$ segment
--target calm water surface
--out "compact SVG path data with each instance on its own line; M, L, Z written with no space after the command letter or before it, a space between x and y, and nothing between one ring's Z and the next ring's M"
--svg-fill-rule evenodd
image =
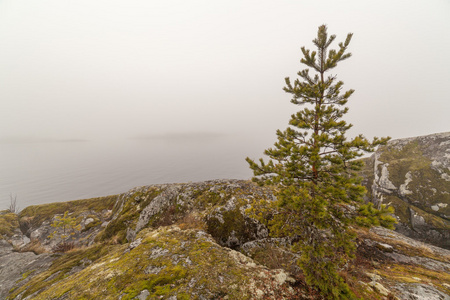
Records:
M264 148L261 142L244 137L223 136L212 138L132 140L106 141L26 143L0 143L0 210L8 207L10 202L10 194L16 195L20 208L36 204L82 199L125 192L132 187L160 183L185 182L224 178L249 179L252 173L244 159L247 155L253 158L260 157Z

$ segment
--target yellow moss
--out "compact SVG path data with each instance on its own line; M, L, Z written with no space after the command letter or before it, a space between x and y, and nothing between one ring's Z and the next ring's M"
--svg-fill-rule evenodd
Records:
M450 222L446 220L427 212L419 208L412 205L411 206L415 212L419 215L423 217L426 223L431 225L435 228L439 229L450 230Z
M106 209L112 209L117 199L117 195L108 196L88 199L63 202L58 202L54 203L29 206L22 210L19 215L20 219L26 219L24 218L32 219L33 224L39 225L43 222L47 220L51 220L55 214L64 214L65 211L69 211L72 215L72 216L77 218L81 213L92 210L93 211L100 212Z
M381 276L393 281L400 282L409 283L413 282L430 283L438 287L442 290L445 290L442 283L450 284L450 274L446 272L433 271L416 265L390 264L392 265L386 265L379 269L378 270Z
M361 237L368 238L372 240L388 244L394 247L396 251L402 254L409 256L416 256L429 258L440 261L444 262L448 262L450 260L450 256L442 256L435 253L425 244L421 244L421 246L413 246L401 240L398 240L394 234L389 238L383 238L376 234L365 228L360 227L356 228L352 229Z
M126 234L127 228L134 228L140 213L153 199L161 193L161 190L157 187L151 187L146 191L137 191L128 197L123 199L123 206L118 218L114 219L103 231L98 234L95 240L98 242L108 241L114 238L117 242L122 244L126 242ZM114 213L118 213L119 205L114 208Z
M63 255L55 255L57 258L52 264L49 269L35 276L33 276L27 284L15 290L13 294L10 295L10 299L14 299L15 296L24 291L24 297L40 290L47 288L56 282L57 282L67 276L66 274L75 267L81 265L83 259L94 261L98 259L108 252L108 246L96 245L94 246L73 251Z
M64 296L70 299L116 299L120 294L124 299L131 299L140 294L142 290L148 289L151 299L171 295L183 295L181 299L190 299L189 295L197 288L199 293L204 289L215 291L217 295L232 294L240 295L239 298L246 299L239 290L239 286L248 281L252 275L248 274L248 270L239 265L227 254L227 250L209 241L201 236L197 237L197 231L182 231L175 227L171 229L160 228L158 235L146 228L138 234L137 238L143 239L141 244L135 248L127 250L128 245L99 245L62 255L56 260L48 270L34 277L24 286L14 291L10 298L11 299L26 289L24 296L40 291L33 299L52 299ZM83 257L92 261L86 268L76 273L69 275L70 270L82 265ZM157 268L159 272L145 272L149 268ZM218 280L217 274L222 274L224 283ZM194 279L195 287L188 285ZM54 279L46 281L52 274ZM236 288L229 287L236 284Z
M3 235L7 237L11 237L14 233L15 229L19 228L18 216L14 213L8 212L3 210L0 214L0 235Z
M182 292L177 295L177 300L189 300L192 298L186 293Z
M99 244L58 255L49 269L30 278L25 285L13 291L9 299L14 299L19 293L24 297L36 293L33 299L51 299L63 297L70 299L116 299L120 296L124 299L133 299L145 289L149 291L151 300L161 296L178 295L178 299L194 299L205 290L215 293L212 297L219 298L229 294L230 299L245 299L250 297L241 288L256 276L246 264L240 264L230 255L228 250L219 246L195 230L181 230L175 226L153 230L146 228L139 232L136 239L142 239L141 245L129 250L130 244L126 244L125 236L127 228L134 228L140 213L162 190L160 186L144 189L124 198L112 207L118 197L111 198L111 204L108 208L117 213L122 206L119 216L110 223L96 239ZM219 205L224 204L232 193L243 199L250 199L255 189L255 184L248 182L243 189L220 187L214 192L209 191L211 185L202 186L199 193L205 201L202 205L208 206L210 211ZM48 205L32 207L23 213L22 218L35 218L33 222L41 222L47 219L39 214L48 214L54 216L67 210L72 212L75 217L88 210L89 202L84 201L74 203L69 202L71 209L66 206ZM186 207L192 209L191 204L197 209L196 203L187 203L187 206L175 206L176 212L181 216L192 211L186 212ZM194 221L180 218L180 222L194 222ZM114 244L111 239L122 242L122 245ZM94 215L89 215L94 219L94 223L98 222ZM189 224L182 228L192 228ZM200 226L205 226L200 221Z
M408 189L411 193L406 197L408 201L420 206L420 209L432 215L438 214L431 209L431 205L437 203L448 203L450 200L450 194L441 192L448 190L448 182L442 178L440 173L431 167L433 162L427 157L423 155L423 150L425 146L416 141L412 141L401 148L397 148L394 146L386 146L382 151L379 160L388 163L389 178L397 188L406 181L405 175L409 172L413 176L413 180L408 185ZM439 228L449 228L450 224L443 227L441 225L444 220L437 216L427 222ZM450 212L450 207L439 209L439 214L445 214ZM429 222L437 222L440 224L431 223ZM437 192L433 192L433 188Z

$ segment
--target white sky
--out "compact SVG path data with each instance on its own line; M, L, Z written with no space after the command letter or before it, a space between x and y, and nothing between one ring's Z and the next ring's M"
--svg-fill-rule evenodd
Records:
M302 69L300 46L312 47L311 40L315 37L318 25L327 24L330 34L337 34L337 42L343 41L349 31L355 33L350 47L353 57L341 63L333 72L345 83L344 88L357 90L349 100L350 113L345 118L355 125L352 133L364 133L367 137L389 135L396 138L450 131L450 0L402 1L383 0L373 1L281 1L145 0L0 0L0 137L80 139L123 138L170 133L211 132L251 135L261 134L273 137L276 129L285 129L290 115L300 109L289 102L290 96L282 91L285 76L296 78L296 72Z

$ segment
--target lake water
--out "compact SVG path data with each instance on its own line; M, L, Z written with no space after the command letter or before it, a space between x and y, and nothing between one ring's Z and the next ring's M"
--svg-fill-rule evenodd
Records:
M241 179L250 179L252 174L244 157L260 158L268 142L254 137L218 136L184 137L157 138L137 140L106 141L65 142L0 143L0 210L8 208L10 201L10 194L16 195L18 203L21 209L29 205L65 201L110 195L125 192L133 187L152 184L197 181L226 178Z

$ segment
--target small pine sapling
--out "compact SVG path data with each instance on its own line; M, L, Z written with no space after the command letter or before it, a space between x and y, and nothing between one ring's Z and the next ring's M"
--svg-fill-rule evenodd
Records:
M66 210L63 216L56 216L51 226L58 229L49 234L49 238L52 239L60 238L63 240L53 249L58 252L65 252L73 248L74 248L74 243L70 241L76 233L81 230L81 224L77 224L76 218L69 216L69 212Z

